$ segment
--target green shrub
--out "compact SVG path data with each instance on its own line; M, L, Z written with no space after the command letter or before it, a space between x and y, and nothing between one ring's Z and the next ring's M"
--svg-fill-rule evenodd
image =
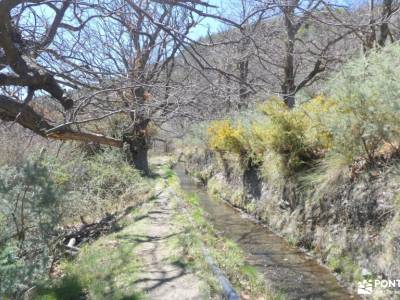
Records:
M131 202L147 193L148 186L139 173L126 162L121 151L107 149L102 152L93 156L85 157L78 155L74 158L66 162L48 155L46 163L51 171L52 178L58 185L62 186L70 192L69 196L64 205L68 207L65 212L64 216L69 222L78 220L80 216L89 216L92 218L97 218L102 216L108 212L113 212L122 208Z
M85 161L84 164L86 168L86 174L88 182L87 186L90 190L91 193L104 198L107 197L118 197L124 193L135 183L141 183L142 179L139 173L123 159L122 154L118 151L109 150L93 157Z
M131 166L125 161L121 152L113 150L108 150L87 160L83 164L84 170L84 177L85 181L80 183L79 192L84 196L91 207L96 209L97 214L102 214L119 210L126 206L129 202L133 202L147 192L148 187L138 171ZM89 214L97 215L93 211Z
M33 299L38 300L69 300L86 299L85 293L80 283L78 277L74 276L67 275L59 280L59 281L54 283L52 288L44 287L39 286L37 290L37 296Z
M330 113L324 115L324 121L334 136L333 151L340 155L350 163L360 156L372 161L384 144L392 145L394 149L398 146L400 135L400 83L398 79L400 75L400 47L398 43L370 53L367 57L361 57L349 63L328 83L327 92L331 97L337 99L337 108Z
M50 176L49 169L40 161L26 162L16 167L5 166L0 169L0 221L2 222L0 232L0 294L13 298L20 297L22 291L30 287L32 283L41 278L46 274L57 236L55 228L59 223L62 212L62 201L66 195L63 190L56 186Z
M120 210L133 203L137 203L146 198L149 190L147 185L138 172L127 163L120 152L112 150L105 150L101 153L88 157L76 153L67 158L62 156L58 158L43 152L40 159L26 161L15 165L5 165L0 168L0 295L4 295L13 299L21 297L22 292L40 281L46 279L54 252L59 233L57 228L61 225L80 222L80 216L88 217L92 220L103 217L105 213Z

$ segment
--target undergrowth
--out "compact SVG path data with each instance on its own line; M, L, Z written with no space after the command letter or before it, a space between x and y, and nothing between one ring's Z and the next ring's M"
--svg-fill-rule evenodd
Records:
M123 300L128 299L133 300L146 298L142 293L137 292L135 285L140 277L140 271L142 267L141 260L137 255L136 250L143 241L143 224L139 224L133 220L142 217L147 212L137 209L130 212L129 217L120 221L122 230L102 237L92 243L86 245L81 249L79 254L75 259L63 260L60 268L64 276L45 285L39 285L35 300L66 300L87 299L106 300L110 299L119 300Z
M121 152L105 149L99 153L88 156L78 151L72 154L63 153L58 157L49 152L41 150L39 155L32 152L30 155L22 156L20 161L9 161L0 166L0 296L12 299L18 299L30 288L48 278L50 270L54 264L54 259L59 256L58 252L63 232L62 228L67 225L81 224L82 220L88 223L94 222L108 214L123 210L125 207L140 203L150 195L150 185L123 158Z

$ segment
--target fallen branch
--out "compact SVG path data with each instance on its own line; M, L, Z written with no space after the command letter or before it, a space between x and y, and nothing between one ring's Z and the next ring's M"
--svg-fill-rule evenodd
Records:
M79 246L86 242L96 239L100 236L109 232L113 229L117 220L115 215L108 214L103 218L99 221L94 223L88 224L82 224L79 228L74 230L68 234L64 236L63 241L64 248L71 251L79 251Z

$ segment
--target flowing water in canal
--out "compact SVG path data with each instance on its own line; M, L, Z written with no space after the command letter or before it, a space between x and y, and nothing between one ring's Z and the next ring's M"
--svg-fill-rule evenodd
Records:
M239 212L223 202L210 199L204 187L200 186L185 173L183 166L177 166L176 171L180 179L182 188L185 192L194 193L199 197L201 206L206 213L206 217L213 225L215 229L225 237L234 241L244 250L248 263L253 266L264 275L268 285L284 294L286 299L360 299L356 296L352 295L344 288L339 285L334 275L326 268L322 266L316 261L295 247L290 246L284 239L276 235L263 226L250 219L245 217Z

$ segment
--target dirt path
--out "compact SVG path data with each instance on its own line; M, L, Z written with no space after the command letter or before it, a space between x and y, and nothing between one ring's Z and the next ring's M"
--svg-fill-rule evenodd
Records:
M157 199L145 205L146 214L138 222L142 223L140 227L143 228L143 237L145 241L137 248L137 256L143 258L141 262L142 270L139 271L141 279L137 283L136 290L145 293L149 299L203 299L201 291L201 284L198 278L191 272L180 265L174 262L174 251L171 245L171 239L179 237L179 227L171 225L173 212L173 201L171 201L172 191L168 189L164 189L158 186L160 193Z

